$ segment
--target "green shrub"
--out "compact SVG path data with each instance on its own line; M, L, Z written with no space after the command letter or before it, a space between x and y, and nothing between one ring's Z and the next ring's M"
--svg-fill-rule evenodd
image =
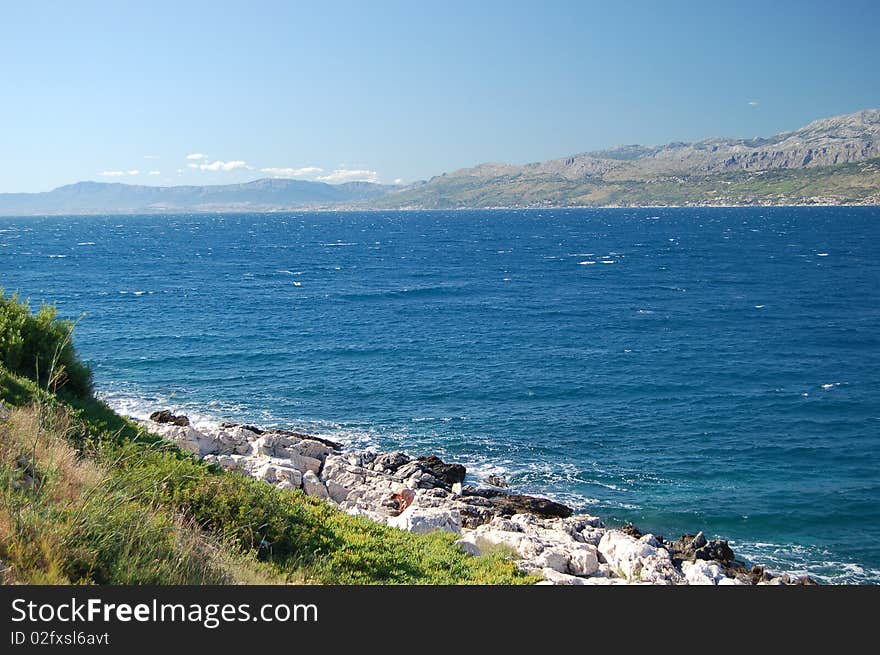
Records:
M32 313L28 302L20 302L16 294L6 297L0 290L0 363L10 371L31 379L52 391L62 391L73 396L83 398L92 394L92 373L77 357L72 343L73 321L57 319L57 311L54 306L43 304L36 313Z

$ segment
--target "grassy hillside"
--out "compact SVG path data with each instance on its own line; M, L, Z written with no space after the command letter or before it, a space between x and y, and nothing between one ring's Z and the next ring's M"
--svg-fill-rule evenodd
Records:
M515 584L533 582L500 554L473 558L460 552L449 534L414 535L341 513L328 504L293 490L280 490L265 483L205 464L116 414L92 395L88 369L77 360L71 341L72 325L57 320L51 307L33 313L16 299L0 296L0 437L0 581L8 583L186 584L317 583Z

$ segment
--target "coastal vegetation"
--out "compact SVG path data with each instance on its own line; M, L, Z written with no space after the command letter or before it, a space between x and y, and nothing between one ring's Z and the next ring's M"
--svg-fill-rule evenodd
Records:
M116 413L93 395L89 369L77 358L72 341L73 323L59 320L53 307L42 307L35 313L15 296L0 296L0 582L48 584L245 584L304 583L513 584L534 582L501 552L475 557L462 553L450 533L413 534L342 513L320 499L310 498L297 489L281 489L203 462Z

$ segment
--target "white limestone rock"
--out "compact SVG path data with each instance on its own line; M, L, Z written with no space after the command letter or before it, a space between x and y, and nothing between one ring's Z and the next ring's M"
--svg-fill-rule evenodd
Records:
M543 549L534 561L534 565L542 569L550 569L566 575L569 571L569 565L571 558L570 554L566 550L559 548L550 547Z
M596 547L590 544L578 544L569 550L569 573L578 576L590 576L596 574L599 569L598 552Z
M454 542L454 545L458 546L464 553L474 556L478 556L481 554L481 550L477 544L475 539L472 534L468 534Z
M220 452L219 444L213 436L204 433L191 426L180 426L169 423L158 423L147 420L146 425L150 431L174 443L182 450L203 457L210 454L216 454Z
M460 515L456 512L448 509L424 508L412 505L398 516L387 520L389 526L419 534L424 534L440 530L457 534L461 532Z
M343 503L348 497L350 490L346 487L333 480L329 480L325 482L329 497L336 503Z
M580 577L561 572L554 568L549 567L539 571L546 581L554 585L582 585L587 584L587 578Z
M303 473L297 469L291 467L279 466L275 466L275 480L278 482L287 482L290 488L298 488L302 485Z
M333 452L332 448L321 442L311 439L303 439L293 446L301 455L320 460L324 460L329 454Z
M217 444L218 452L224 454L233 454L246 455L252 453L252 443L256 441L259 437L256 433L241 426L219 428L216 433L215 438Z
M698 559L693 562L683 561L681 568L686 580L689 585L717 585L723 580L727 579L723 568L717 563Z
M608 530L598 544L598 550L609 565L620 576L632 582L646 582L656 584L680 584L684 582L683 576L674 566L668 551L664 548L657 548L646 542L638 540L618 530Z
M302 484L303 490L307 495L326 499L329 495L323 481L322 483L315 472L311 470L306 470L302 476Z

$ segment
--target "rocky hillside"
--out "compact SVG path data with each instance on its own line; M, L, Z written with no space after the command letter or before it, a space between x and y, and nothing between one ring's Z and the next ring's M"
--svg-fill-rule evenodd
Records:
M880 202L880 110L872 109L853 114L818 120L798 130L758 139L735 139L713 138L691 143L672 143L662 146L629 145L519 166L504 164L484 164L435 177L429 181L390 193L377 201L384 206L428 207L668 205L697 204L875 204Z
M712 138L692 143L672 143L661 146L628 145L524 165L487 163L434 177L405 187L359 182L337 184L287 179L263 179L241 184L198 186L157 187L83 181L42 193L0 194L0 215L95 213L149 213L294 210L301 209L407 209L514 207L842 204L880 204L880 110L874 109L816 121L797 130L757 139Z

